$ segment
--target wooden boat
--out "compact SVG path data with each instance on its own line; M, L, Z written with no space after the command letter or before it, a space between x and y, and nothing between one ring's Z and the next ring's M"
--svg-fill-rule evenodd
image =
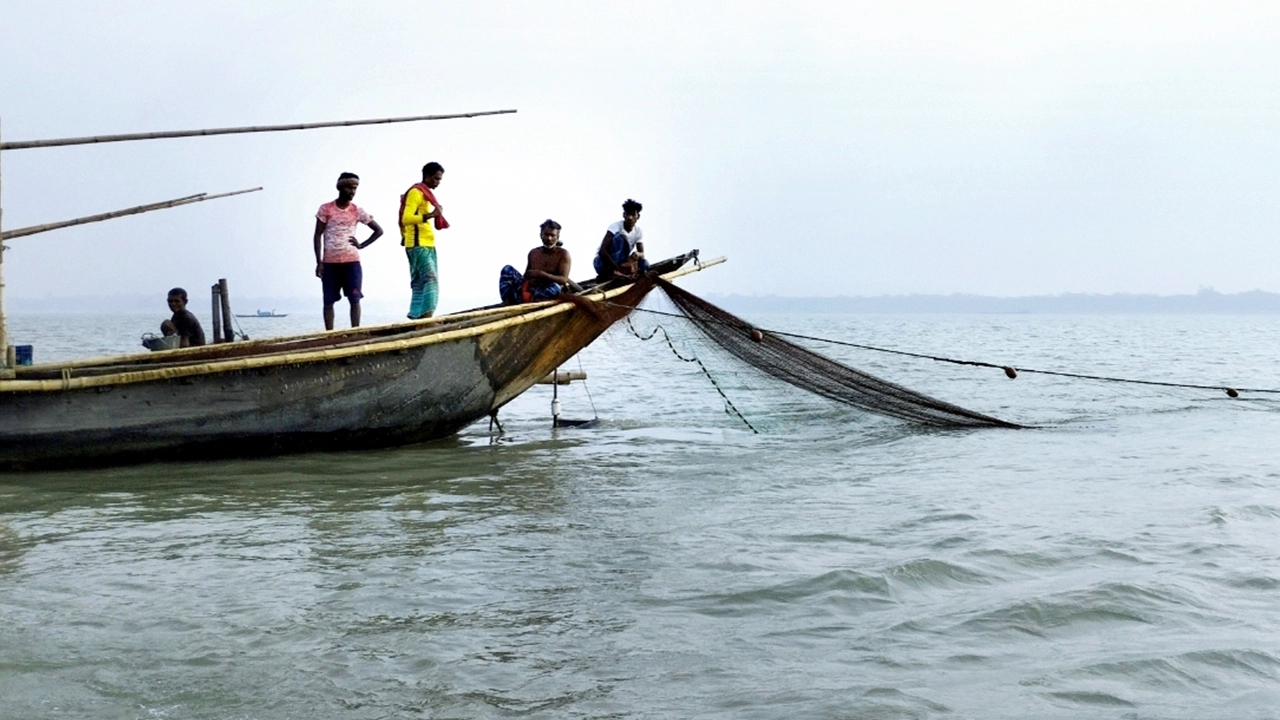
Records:
M0 469L103 465L166 458L184 459L390 446L444 437L481 418L492 415L633 310L655 284L651 276L618 288L607 283L561 301L484 308L410 323L66 363L20 366L7 335L0 285ZM0 143L0 151L102 143L459 119L515 113L513 109L458 114L159 132ZM213 195L205 193L64 221L0 232L3 241L73 226L253 192L256 188ZM654 266L654 272L670 279L722 260L685 265L697 251ZM7 247L0 241L0 269ZM260 311L253 317L280 317Z
M106 465L157 459L188 459L393 446L445 437L478 420L490 416L563 363L637 306L655 284L651 277L618 287L600 286L563 301L492 307L401 324L91 360L14 368L13 379L0 379L0 467L8 469ZM653 266L654 273L671 279L722 261L696 262L696 251Z

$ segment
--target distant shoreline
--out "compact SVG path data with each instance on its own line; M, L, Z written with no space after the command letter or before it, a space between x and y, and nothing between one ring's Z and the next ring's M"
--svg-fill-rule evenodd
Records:
M1002 297L967 294L931 294L857 296L802 297L707 294L706 299L735 313L866 314L886 313L917 314L1280 314L1280 294L1256 290L1231 294L1202 290L1194 294L1166 295L1120 293L1108 294L1069 293L1057 295ZM136 313L165 314L167 309L152 295L120 295L52 298L6 297L6 311L11 314L103 314ZM273 309L282 313L318 312L318 298L268 297L235 299L235 312L252 312L258 309ZM400 303L365 300L366 311L378 313L400 311ZM442 307L445 312L486 304L478 299L469 306L451 302L452 308Z

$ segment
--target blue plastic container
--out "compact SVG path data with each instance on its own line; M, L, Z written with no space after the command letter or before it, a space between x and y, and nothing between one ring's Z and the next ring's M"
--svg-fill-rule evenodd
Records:
M15 361L17 365L24 366L29 366L33 364L33 345L15 345Z

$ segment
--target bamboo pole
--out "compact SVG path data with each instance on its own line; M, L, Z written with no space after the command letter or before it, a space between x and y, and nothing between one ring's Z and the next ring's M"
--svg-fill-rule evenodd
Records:
M3 270L4 249L3 240L3 225L2 220L3 214L2 191L2 186L0 186L0 350L5 351L6 360L0 369L10 368L14 367L9 363L7 350L8 346L7 333L7 324L4 313L4 293Z
M221 342L221 298L220 285L216 283L211 286L212 314L212 345Z
M559 371L558 369L538 380L536 384L544 385L546 384L563 385L567 385L576 380L586 380L587 374L582 371Z
M156 139L299 130L340 127L468 118L515 113L514 109L439 115L430 115L406 117L264 126L252 126L182 131L172 131L110 135L0 143L0 150L14 150L72 145L95 144L150 139Z
M121 210L52 223L28 227L0 233L0 239L8 240L63 228L96 222L162 209L166 209L204 201L223 198L263 190L259 187L213 195L202 193L171 200L137 206Z
M234 333L232 325L232 317L229 296L229 287L226 279L224 278L218 281L223 328L223 342L232 342L234 339Z

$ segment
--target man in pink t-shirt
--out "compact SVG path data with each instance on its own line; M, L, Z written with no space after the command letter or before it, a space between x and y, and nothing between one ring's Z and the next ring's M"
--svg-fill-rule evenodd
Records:
M332 330L334 325L334 305L344 293L349 300L351 327L358 327L360 322L360 300L362 296L362 273L358 250L367 247L383 235L383 230L371 215L357 207L352 201L358 188L359 178L353 173L343 172L337 182L338 196L336 200L322 205L317 212L313 240L316 259L316 276L322 280L324 304L324 319L326 330ZM359 223L363 223L372 229L372 234L364 243L359 242L354 235Z

